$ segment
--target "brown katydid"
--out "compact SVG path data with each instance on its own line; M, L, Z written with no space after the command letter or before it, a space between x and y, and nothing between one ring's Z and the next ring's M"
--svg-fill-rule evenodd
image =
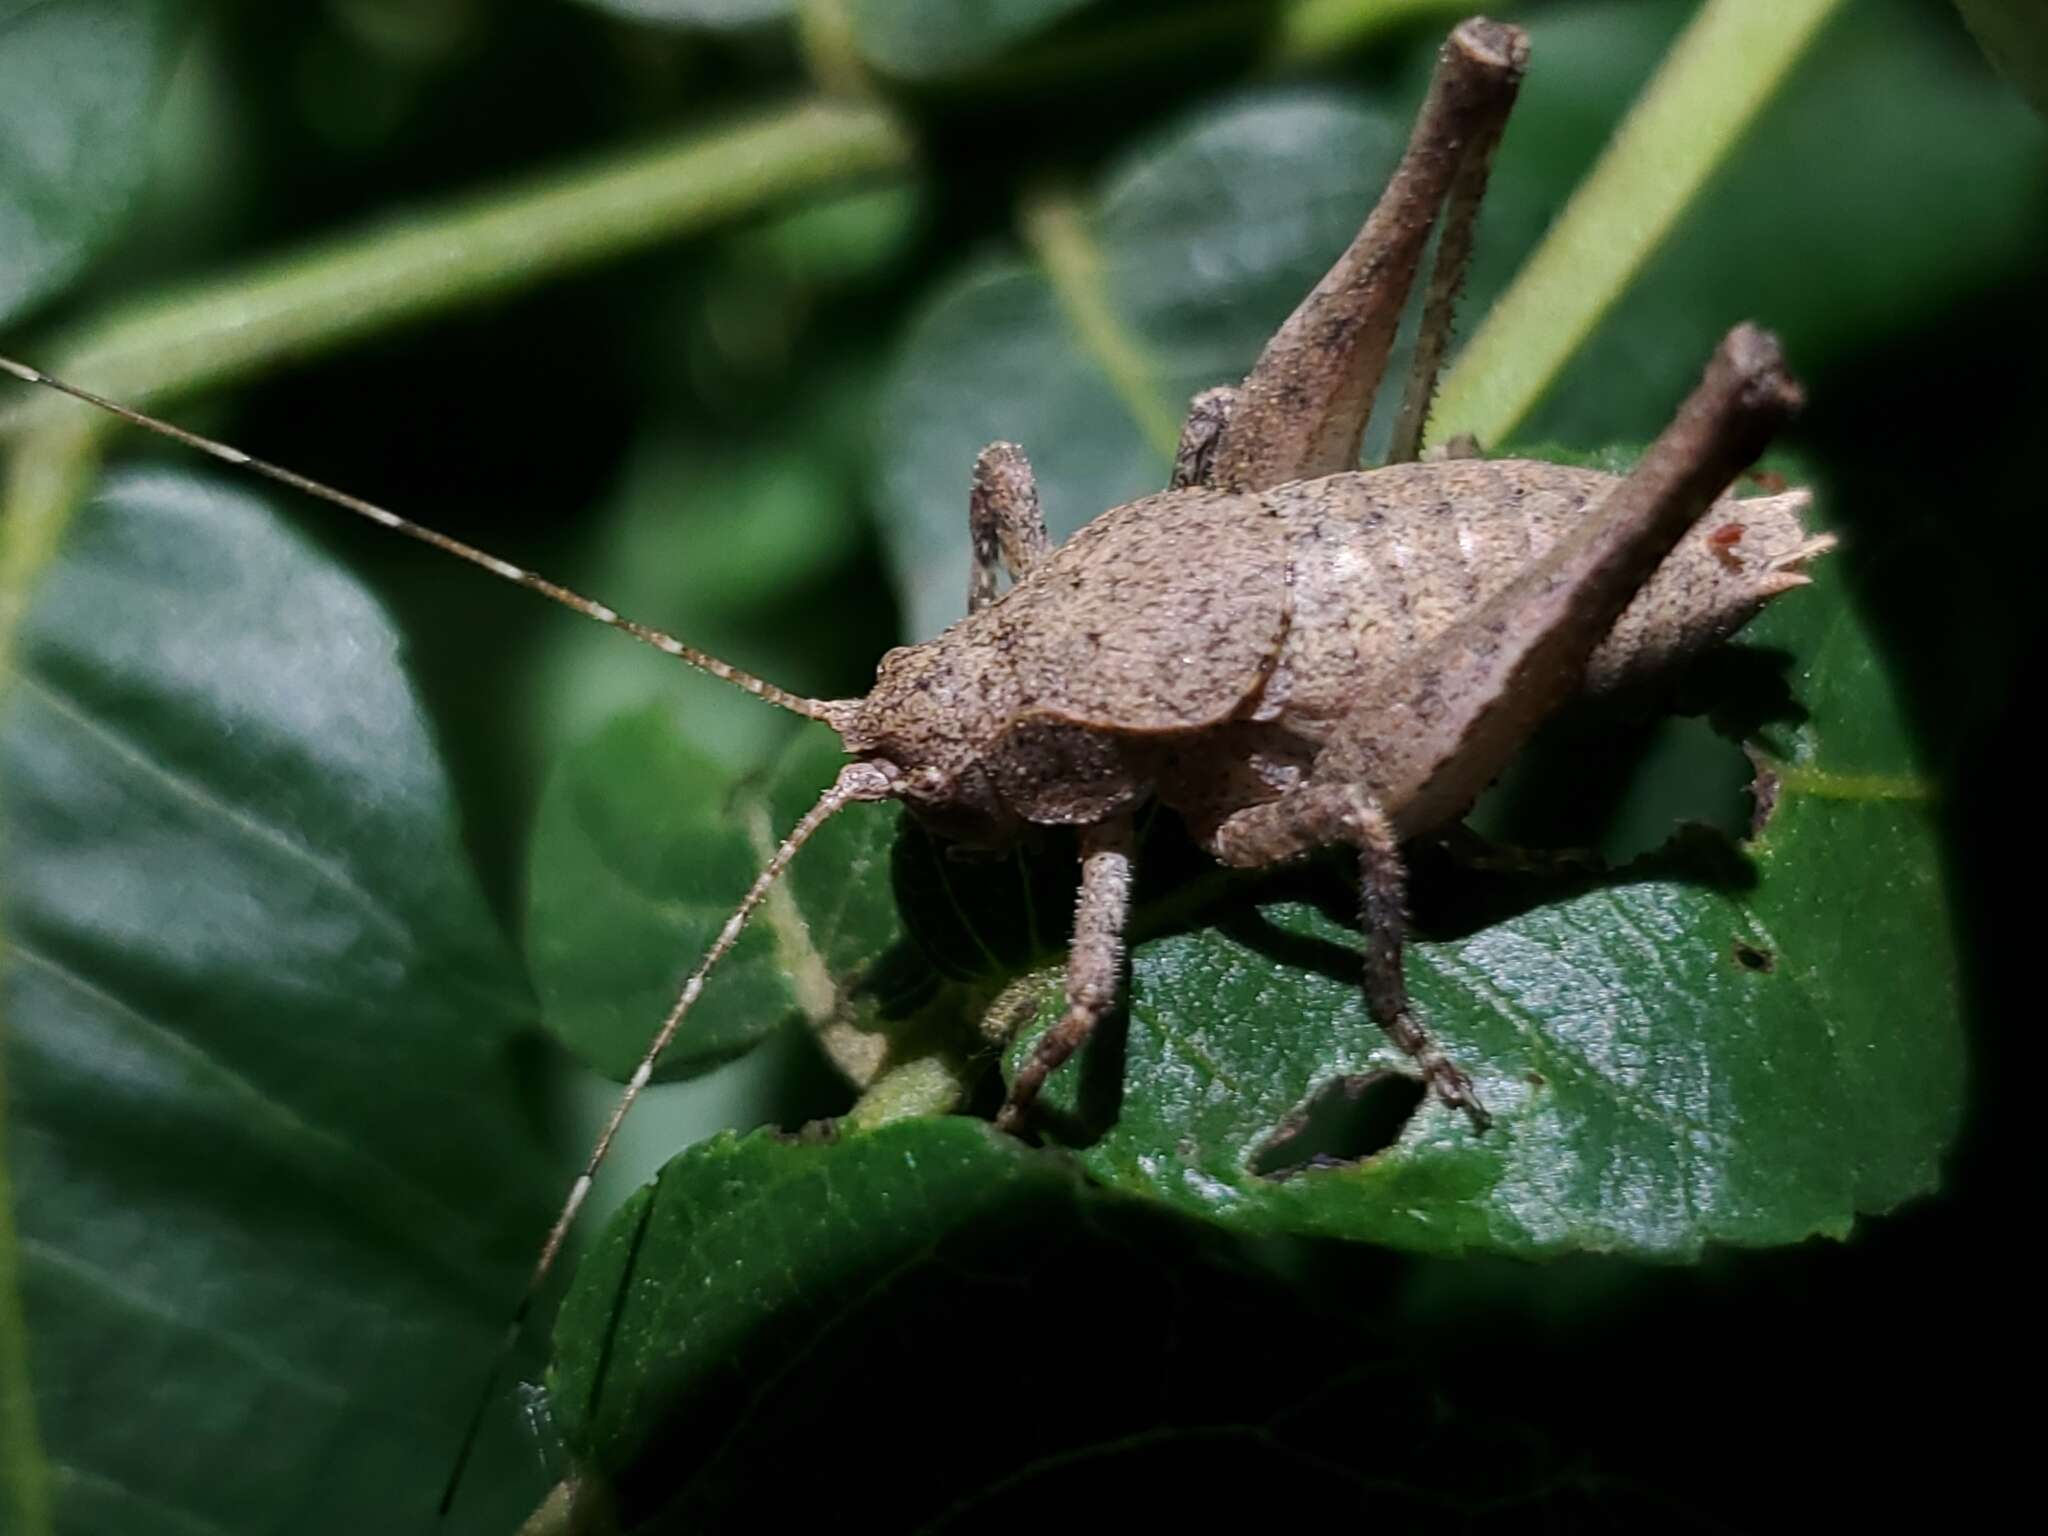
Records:
M1404 841L1453 825L1543 718L1568 698L1663 670L1732 634L1775 595L1806 582L1800 566L1827 545L1801 529L1802 491L1736 502L1722 495L1799 401L1772 339L1748 326L1731 332L1669 427L1627 477L1523 461L1416 459L1488 169L1527 57L1519 29L1473 19L1451 33L1404 156L1378 206L1329 274L1282 326L1241 386L1196 398L1167 491L1105 513L1063 546L1049 547L1028 463L1016 448L996 444L975 464L968 508L975 558L967 618L932 641L890 652L864 699L814 700L790 694L564 588L358 499L0 358L8 373L61 390L459 556L840 733L852 761L777 849L684 984L576 1180L539 1255L528 1298L550 1269L622 1122L716 966L780 873L822 823L853 801L899 800L936 832L965 847L1002 848L1034 824L1080 828L1080 887L1063 1014L1013 1080L999 1122L1021 1129L1040 1086L1113 1007L1119 990L1137 808L1152 800L1174 809L1223 863L1256 867L1340 843L1360 858L1368 1008L1445 1103L1486 1127L1478 1091L1411 1014L1403 987ZM1388 466L1357 470L1360 444L1410 291L1440 223L1413 371L1401 397ZM1711 509L1714 535L1688 536Z

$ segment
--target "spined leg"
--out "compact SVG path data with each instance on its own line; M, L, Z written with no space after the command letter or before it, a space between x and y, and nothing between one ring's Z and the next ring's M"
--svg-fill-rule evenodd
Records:
M1756 456L1801 401L1774 338L1752 326L1738 326L1724 339L1698 386L1635 467L1583 521L1490 600L1446 631L1371 694L1361 697L1326 743L1312 770L1317 783L1367 783L1403 839L1431 832L1461 818L1541 721L1579 688L1588 659L1620 614L1689 527Z
M1461 23L1447 40L1406 150L1377 206L1345 253L1271 339L1240 390L1238 405L1215 451L1214 483L1223 490L1246 491L1355 469L1373 399L1437 211L1463 182L1469 147L1493 142L1511 106L1527 59L1527 35L1515 27L1475 18Z
M1021 448L1010 442L993 442L980 452L973 469L969 503L970 530L973 556L968 605L971 614L997 597L999 563L1013 584L1022 578L1050 547L1034 474Z
M1074 1053L1115 1006L1121 978L1125 929L1129 913L1134 837L1132 817L1121 815L1082 831L1080 887L1065 982L1066 1009L1059 1021L1041 1037L1013 1081L1006 1101L995 1121L999 1129L1018 1133L1046 1078Z
M1443 209L1443 222L1402 402L1392 431L1386 463L1412 462L1417 456L1450 335L1457 300L1469 263L1477 217L1507 113L1505 107L1487 122L1464 147Z
M1168 489L1173 490L1209 486L1212 481L1216 450L1237 403L1237 389L1225 386L1204 391L1194 397L1180 435Z
M1234 814L1218 826L1211 845L1222 862L1238 867L1256 867L1281 862L1318 847L1342 843L1356 848L1360 859L1361 921L1367 944L1363 985L1370 1015L1392 1041L1412 1059L1439 1100L1465 1113L1478 1131L1487 1129L1491 1121L1466 1074L1447 1058L1413 1016L1405 984L1403 953L1407 935L1406 870L1395 828L1365 788L1354 784L1310 784L1279 800Z

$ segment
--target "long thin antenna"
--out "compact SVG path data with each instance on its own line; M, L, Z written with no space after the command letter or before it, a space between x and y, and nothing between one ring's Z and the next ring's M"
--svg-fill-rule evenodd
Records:
M650 1081L658 1059L669 1048L714 966L728 953L751 916L799 850L827 820L853 802L888 799L892 792L890 777L873 763L848 763L814 807L801 818L771 856L685 983L616 1103L547 1236L494 1358L439 1505L439 1514L445 1517L455 1496L503 1364L511 1352L628 1113Z
M815 700L788 692L660 631L625 617L612 608L451 537L411 521L387 509L227 445L152 416L0 354L0 369L27 383L44 386L94 406L125 421L345 509L379 525L447 553L618 631L794 714L839 726L848 718L847 702Z

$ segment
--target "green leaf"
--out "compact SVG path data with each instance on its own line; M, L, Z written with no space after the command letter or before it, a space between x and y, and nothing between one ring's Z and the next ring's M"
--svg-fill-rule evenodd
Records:
M1987 56L2039 113L2048 114L2048 7L2035 0L1957 0L1958 9Z
M656 706L622 717L563 759L544 795L531 849L527 948L547 1027L571 1050L602 1072L619 1079L630 1076L682 984L748 886L760 861L732 778L691 748L670 712ZM792 1011L796 1000L767 927L757 924L744 933L691 1016L690 1026L662 1061L664 1076L690 1075L730 1059L764 1038Z
M964 6L956 0L843 0L859 50L871 63L890 74L910 80L942 76L982 62L1039 33L1088 4L1090 0L985 0Z
M84 509L21 634L0 743L5 789L8 1140L35 1400L64 1530L365 1529L409 1508L426 1518L544 1216L538 1193L551 1182L523 1099L516 1044L532 1006L466 862L442 768L402 669L393 625L346 574L275 524L257 499L186 473L118 475ZM528 1498L533 1460L495 1417L465 1521L503 1530Z
M800 734L766 783L744 783L696 753L672 711L656 706L622 717L565 758L544 796L531 853L528 949L547 1025L569 1049L614 1078L629 1077L677 994L783 833L813 804L841 760L834 737L822 728ZM897 817L890 808L854 805L816 834L785 877L787 900L770 900L714 973L661 1067L664 1076L692 1076L753 1047L799 1010L820 1027L835 1019L847 999L874 981L884 1005L918 1000L933 980L920 964L901 974L880 963L901 943L901 924L886 894L890 845Z
M118 230L147 173L154 110L175 49L183 0L0 0L0 321L63 287Z
M1771 807L1762 835L1741 849L1702 829L1599 881L1489 881L1458 870L1418 893L1423 939L1409 951L1417 1015L1474 1078L1497 1123L1483 1136L1434 1103L1401 1120L1414 1097L1370 1084L1402 1063L1364 1013L1352 888L1334 863L1310 879L1235 886L1191 912L1168 896L1138 914L1128 1020L1054 1081L1050 1099L1096 1138L1082 1160L1103 1181L1245 1229L1361 1237L1440 1253L1480 1249L1532 1256L1584 1249L1688 1257L1709 1241L1766 1245L1846 1232L1853 1220L1932 1189L1959 1117L1963 1064L1956 987L1927 786L1916 775L1891 686L1829 570L1816 589L1781 601L1722 662L1747 670L1783 659L1804 720L1762 730L1758 765ZM1287 1137L1327 1088L1332 1110L1347 1084L1366 1123L1336 1128L1337 1144L1286 1150ZM1059 978L1047 976L1040 1025L1057 1015Z
M686 1151L623 1208L595 1244L559 1317L549 1387L554 1421L578 1463L579 1494L613 1513L622 1532L784 1529L843 1523L848 1505L881 1511L885 1529L961 1533L1040 1526L1047 1510L1095 1507L1142 1487L1147 1516L1199 1530L1221 1501L1270 1499L1283 1486L1289 1503L1405 1530L1440 1524L1507 1533L1544 1517L1561 1530L1600 1520L1626 1528L1652 1517L1640 1494L1556 1474L1559 1452L1496 1420L1483 1402L1451 1410L1372 1299L1333 1314L1197 1226L1088 1187L1062 1159L1031 1151L972 1121L923 1120L822 1144L726 1135Z
M1163 823L1142 851L1128 1013L1051 1082L1048 1128L1083 1145L1083 1163L1105 1182L1249 1231L1336 1235L1434 1251L1545 1255L1578 1249L1689 1257L1710 1241L1765 1245L1832 1233L1932 1188L1959 1116L1962 1064L1955 976L1931 812L1892 689L1829 563L1691 682L1695 702L1753 740L1771 814L1751 844L1702 827L1602 879L1512 878L1422 864L1418 893L1422 937L1409 954L1418 1013L1477 1082L1498 1123L1487 1135L1399 1090L1404 1063L1364 1013L1353 885L1339 860L1300 872L1228 877ZM1071 841L1056 838L1013 860L963 865L905 819L886 878L877 844L894 819L874 813L855 859L796 866L801 909L867 912L868 927L829 931L835 976L918 975L899 953L907 930L930 966L964 986L948 1003L981 1009L1013 978L1002 1008L1036 1015L1009 1052L1012 1066L1061 1007L1061 951L1075 874ZM1616 727L1565 735L1539 758L1547 780L1609 785ZM838 754L822 732L779 775L783 825L828 781ZM1674 762L1657 754L1611 794L1637 824L1654 819ZM1292 1145L1297 1122L1335 1117L1321 1144Z

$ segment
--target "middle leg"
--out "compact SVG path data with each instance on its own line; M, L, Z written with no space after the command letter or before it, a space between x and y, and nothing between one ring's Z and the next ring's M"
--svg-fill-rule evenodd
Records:
M1281 799L1238 812L1218 825L1211 842L1219 860L1234 867L1260 867L1284 861L1319 847L1345 843L1358 851L1362 925L1367 944L1363 980L1369 1014L1385 1033L1412 1060L1440 1101L1465 1113L1477 1130L1484 1131L1492 1123L1468 1076L1448 1058L1414 1017L1405 983L1404 952L1407 936L1406 870L1395 828L1368 791L1358 784L1309 784Z

